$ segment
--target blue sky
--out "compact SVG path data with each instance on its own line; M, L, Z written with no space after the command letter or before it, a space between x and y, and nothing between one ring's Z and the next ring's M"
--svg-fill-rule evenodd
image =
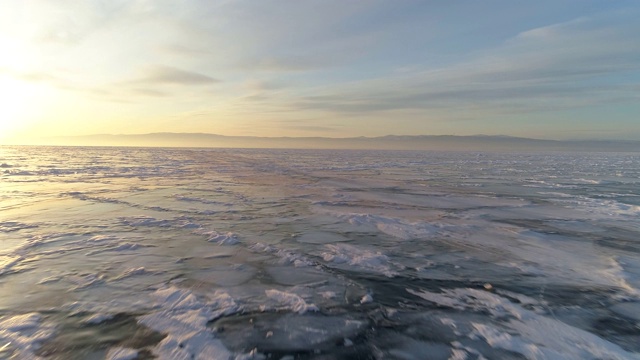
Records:
M5 54L0 61L0 94L9 105L0 110L0 132L6 141L44 135L78 135L100 133L203 132L231 135L282 136L360 136L438 134L495 134L558 139L589 138L640 139L640 4L636 1L304 1L68 1L60 0L20 1L0 0L0 46Z

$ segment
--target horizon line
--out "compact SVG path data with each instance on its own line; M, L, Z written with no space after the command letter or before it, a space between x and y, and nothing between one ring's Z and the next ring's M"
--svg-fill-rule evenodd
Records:
M390 134L374 136L367 136L363 135L357 136L340 137L320 136L269 136L247 135L226 135L214 133L198 132L176 132L158 131L160 132L136 133L101 133L78 135L62 135L33 138L27 140L40 140L70 138L77 138L103 136L110 136L115 137L161 135L198 135L213 136L229 138L244 138L267 139L319 139L338 140L361 139L377 139L393 137L409 137L413 138L426 137L447 137L470 138L494 138L530 140L542 141L569 142L599 141L620 142L640 142L640 139L602 138L587 138L581 139L577 138L571 139L526 137L500 134L480 134L466 135L444 134L426 134L408 135Z

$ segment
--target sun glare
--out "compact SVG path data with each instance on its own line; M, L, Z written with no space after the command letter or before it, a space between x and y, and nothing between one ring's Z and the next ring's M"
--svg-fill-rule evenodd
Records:
M0 105L0 139L5 139L10 137L15 131L19 130L26 120L25 115L31 105L30 103L33 93L32 87L19 80L14 79L8 76L0 76L0 99L2 99L2 105Z

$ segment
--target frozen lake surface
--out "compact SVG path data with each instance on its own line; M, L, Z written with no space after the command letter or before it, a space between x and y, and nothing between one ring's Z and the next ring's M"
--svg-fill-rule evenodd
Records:
M603 359L640 359L640 155L616 153L545 153L529 154L276 150L0 147L0 359Z

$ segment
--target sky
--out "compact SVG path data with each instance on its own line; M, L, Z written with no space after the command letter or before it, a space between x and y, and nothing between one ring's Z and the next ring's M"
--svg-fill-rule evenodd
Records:
M504 135L551 139L640 139L640 1L545 0L535 1L337 0L251 1L235 0L172 1L160 0L0 0L0 142L17 143L36 137L167 132L202 133L251 136L313 136L336 137L399 135Z

